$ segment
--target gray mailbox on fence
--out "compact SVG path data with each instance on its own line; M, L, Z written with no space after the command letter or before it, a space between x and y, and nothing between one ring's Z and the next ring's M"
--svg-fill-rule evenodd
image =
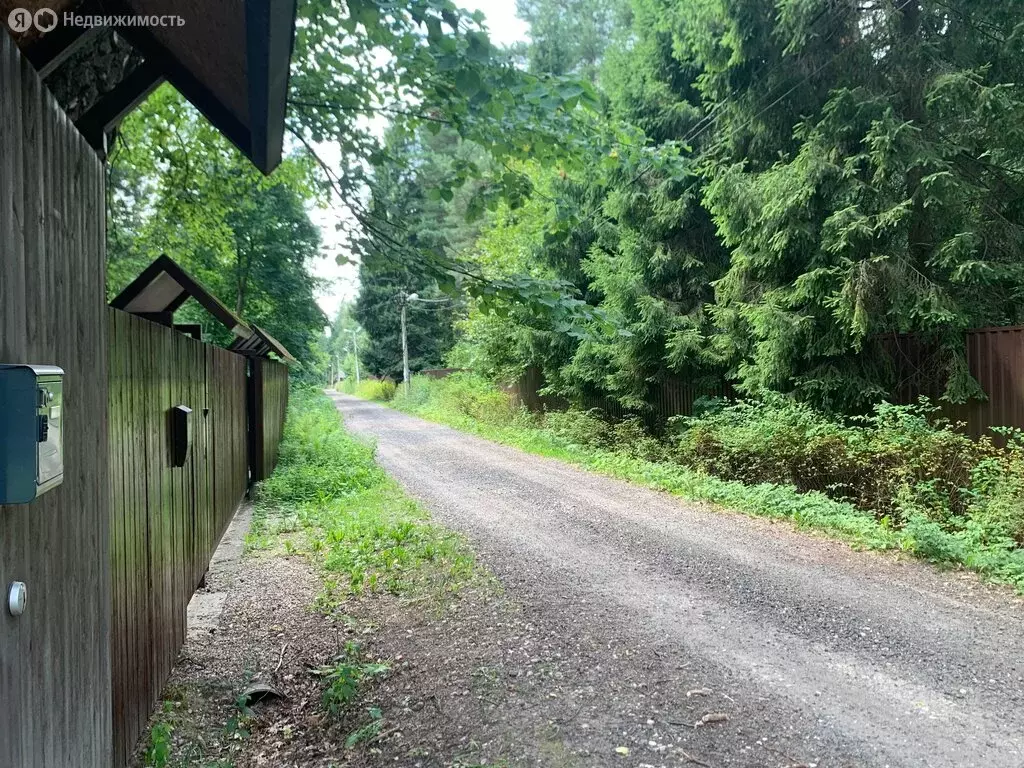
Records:
M28 503L43 493L61 484L63 477L62 392L64 371L59 367L11 364L0 364L0 504Z

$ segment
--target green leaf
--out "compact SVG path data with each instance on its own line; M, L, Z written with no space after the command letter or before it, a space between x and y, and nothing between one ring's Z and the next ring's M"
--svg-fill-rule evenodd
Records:
M475 69L465 68L458 71L455 78L455 84L458 91L467 97L475 96L481 89L482 85L479 73Z
M480 31L470 31L466 35L468 45L467 50L467 55L470 60L482 63L487 63L491 57L492 53L492 48L489 39L485 33Z

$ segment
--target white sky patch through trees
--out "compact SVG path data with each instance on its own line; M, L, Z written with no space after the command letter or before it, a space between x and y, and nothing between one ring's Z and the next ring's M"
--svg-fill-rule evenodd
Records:
M332 322L342 302L354 300L358 293L358 264L338 264L336 259L344 245L335 225L341 218L350 216L337 201L328 209L315 208L309 211L311 220L320 229L323 246L320 255L311 267L315 276L331 282L317 297L318 304ZM470 11L480 10L486 15L486 25L492 43L499 46L506 46L528 39L528 24L516 16L515 0L461 0L460 6ZM317 145L316 151L331 167L338 167L340 149L335 143ZM387 122L376 117L371 123L379 123L379 135L383 135Z

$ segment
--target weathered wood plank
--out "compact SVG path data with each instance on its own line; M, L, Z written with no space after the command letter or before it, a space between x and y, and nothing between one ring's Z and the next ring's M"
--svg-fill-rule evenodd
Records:
M126 602L114 626L111 653L116 659L123 649L125 674L113 676L120 689L115 698L124 704L117 709L115 766L123 766L136 743L184 640L186 604L206 569L219 538L244 495L246 486L244 444L246 431L243 358L189 338L173 330L109 308L110 368L116 391L110 401L110 420L121 433L111 432L110 449L122 452L123 500L112 508L112 517L123 513L124 567L117 558L113 578L125 582L113 585L113 594ZM179 403L193 408L193 442L185 467L171 467L168 421L168 410ZM119 377L124 376L123 392L117 389ZM218 458L226 460L222 470Z
M104 169L5 34L0 36L0 360L60 365L64 370L65 483L31 504L0 508L0 584L19 579L29 585L29 610L19 619L0 611L0 762L4 768L102 768L125 765L185 637L185 607L247 486L245 359L105 307ZM167 412L178 403L193 407L193 446L185 467L170 467Z
M19 579L28 585L27 613L16 619L3 612L0 622L0 765L11 768L105 766L111 761L109 628L110 616L110 492L108 462L106 328L102 314L105 259L103 169L92 150L84 150L79 137L6 34L0 36L0 243L0 361L58 365L64 368L64 483L30 504L0 508L0 585Z
M27 351L27 330L19 333L25 313L24 260L24 231L16 224L15 211L24 199L22 146L24 128L16 123L23 108L21 101L20 70L13 45L0 39L0 232L4 233L5 246L0 255L0 360L23 359ZM0 682L0 690L22 701L30 701L31 672L21 663L29 651L28 623L14 619L5 612L0 612ZM31 539L31 524L23 507L0 508L0 580L4 584L27 575L26 559ZM33 743L32 722L29 712L4 706L0 711L0 765L25 766L25 749Z
M253 420L255 427L250 436L250 465L253 483L270 476L277 462L279 446L282 435L288 399L288 370L286 366L271 360L257 358L250 361L251 375L249 382L249 418Z

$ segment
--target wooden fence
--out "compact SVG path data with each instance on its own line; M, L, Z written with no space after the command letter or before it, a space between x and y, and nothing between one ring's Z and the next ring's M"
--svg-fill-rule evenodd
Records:
M263 358L251 358L249 380L250 462L252 483L264 479L270 475L277 462L279 445L282 435L288 400L288 370L285 365Z
M1024 327L999 327L971 330L965 334L964 341L968 371L977 380L987 399L974 399L964 404L951 404L941 400L949 374L946 365L948 353L944 354L936 343L921 335L896 335L883 339L883 345L893 364L896 382L894 400L901 403L913 403L921 396L928 397L941 407L943 415L954 421L964 423L969 434L975 438L992 434L991 426L1006 426L1024 429Z
M107 309L110 344L110 459L112 602L110 653L113 663L114 766L125 765L143 729L185 639L185 611L232 516L246 492L246 359L167 328L115 309ZM183 467L172 467L168 411L178 404L191 408L191 445Z
M568 400L558 396L541 394L540 390L545 386L545 380L541 369L536 366L530 366L516 381L505 387L505 391L511 396L513 402L531 411L554 411L567 409L570 404Z
M105 237L104 170L96 156L40 82L35 70L20 56L10 36L0 30L0 362L59 365L65 370L63 411L64 483L26 505L0 506L0 590L15 580L27 584L27 611L17 618L0 608L0 765L4 768L90 768L109 765L111 730L109 632L109 488L107 482L107 357L104 300Z
M895 403L912 404L923 395L939 406L944 417L965 425L965 431L973 437L992 436L991 427L1003 426L1024 429L1024 326L974 329L965 333L963 342L968 371L977 381L986 397L959 404L948 403L942 399L949 376L949 350L944 350L933 340L919 334L895 334L880 339L880 352L892 370L894 384L890 399ZM695 398L702 396L736 397L728 382L702 386L679 380L670 379L650 386L647 399L649 410L637 413L650 422L659 423L674 415L692 415ZM560 410L569 407L569 401L558 397L539 394L545 383L539 368L531 368L507 390L515 400L531 410ZM591 395L583 398L579 404L585 408L600 408L614 418L622 418L630 412L607 396Z
M64 482L29 504L0 506L0 589L17 580L27 585L27 609L18 618L0 608L0 768L122 768L144 727L185 636L185 609L218 541L249 485L246 358L105 306L105 174L102 164L17 50L10 36L0 31L0 362L57 365L64 369L62 420ZM276 458L287 393L287 370L266 361L262 398L268 432L259 437L263 452L259 474L269 474ZM178 403L192 408L192 444L183 467L170 466L168 410Z
M417 372L416 375L423 376L433 379L443 379L454 374L464 372L470 370L465 368L452 368L433 368L423 369Z

